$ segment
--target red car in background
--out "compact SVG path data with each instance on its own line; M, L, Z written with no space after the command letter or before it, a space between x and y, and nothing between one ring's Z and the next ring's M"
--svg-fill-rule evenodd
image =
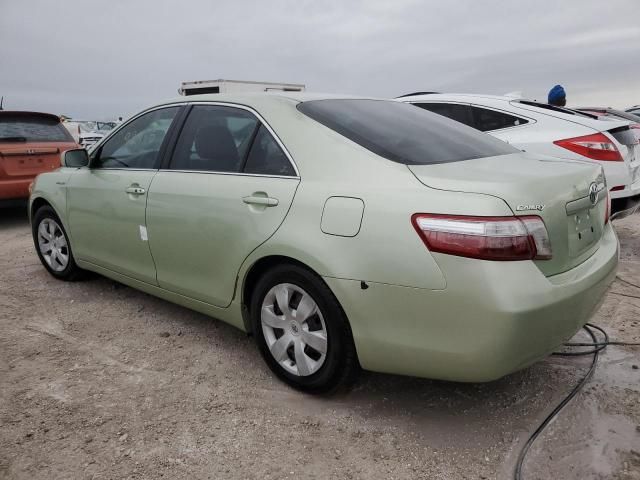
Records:
M67 150L78 148L77 144L56 115L36 112L8 111L2 110L0 114L0 204L20 203L29 197L29 186L35 177L40 173L54 170L60 166L60 153Z

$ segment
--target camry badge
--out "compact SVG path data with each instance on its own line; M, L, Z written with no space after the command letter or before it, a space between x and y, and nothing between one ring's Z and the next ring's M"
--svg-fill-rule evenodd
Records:
M531 205L517 205L516 210L516 211L520 211L533 210L542 211L545 207L547 205L541 204L535 204Z

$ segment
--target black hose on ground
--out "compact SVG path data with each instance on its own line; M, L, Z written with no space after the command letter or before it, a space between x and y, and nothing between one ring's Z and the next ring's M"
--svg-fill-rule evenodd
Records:
M636 343L616 341L610 341L608 335L605 330L598 326L588 323L583 328L592 338L594 342L570 342L565 344L565 346L572 347L593 347L589 350L573 352L554 352L553 355L564 356L570 356L593 355L593 359L587 372L578 383L571 391L553 410L534 431L529 437L518 456L514 476L515 480L522 480L522 470L526 456L534 442L547 426L582 388L592 376L595 371L599 354L607 345L615 345L636 346L640 345L640 343ZM598 341L596 331L600 332L605 339L602 341Z
M583 328L592 338L594 342L571 342L563 344L568 347L592 347L592 349L574 352L554 352L553 355L564 356L572 356L593 355L593 359L587 372L575 387L571 391L554 409L543 421L530 436L523 447L518 456L514 476L515 480L522 480L522 470L525 458L532 445L546 427L582 388L592 376L595 371L599 354L607 345L640 346L640 343L625 342L619 341L610 341L608 335L604 329L595 325L587 323ZM611 222L619 218L624 218L634 214L640 210L640 202L634 206L628 209L617 212L610 217ZM636 284L617 276L619 280L628 285L640 289L640 285ZM595 331L599 332L604 336L604 341L598 341ZM635 298L640 298L633 295L624 295Z

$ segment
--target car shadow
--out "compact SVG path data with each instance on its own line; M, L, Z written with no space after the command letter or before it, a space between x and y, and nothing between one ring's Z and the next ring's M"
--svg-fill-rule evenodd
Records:
M23 227L29 223L27 205L22 206L0 207L0 228L3 229L7 228Z

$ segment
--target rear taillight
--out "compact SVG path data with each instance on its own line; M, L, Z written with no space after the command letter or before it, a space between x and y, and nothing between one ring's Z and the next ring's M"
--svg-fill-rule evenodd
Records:
M607 136L602 133L595 134L559 140L552 143L562 147L591 159L603 161L624 161L617 147Z
M537 216L507 217L487 217L429 214L413 214L412 224L430 251L478 259L504 261L515 260L550 259L552 255L548 233L542 219Z
M610 191L619 191L624 190L625 186L626 185L618 185L620 186L615 186L610 189Z

